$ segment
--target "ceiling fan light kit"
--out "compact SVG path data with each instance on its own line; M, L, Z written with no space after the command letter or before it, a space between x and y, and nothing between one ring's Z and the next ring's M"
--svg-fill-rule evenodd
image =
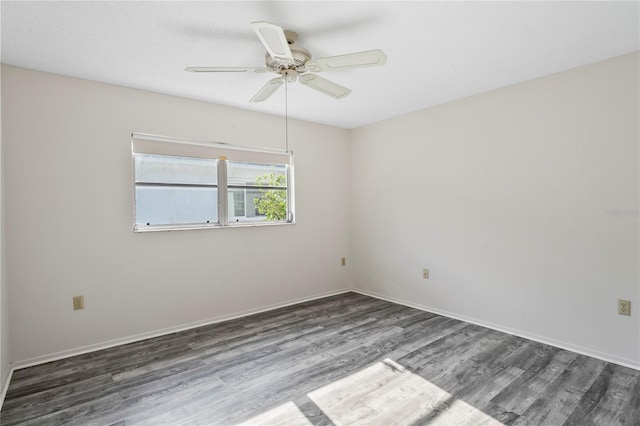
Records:
M261 102L266 100L285 83L293 83L297 81L306 86L328 96L338 99L344 98L350 94L352 90L312 73L385 65L387 56L380 50L373 50L317 59L312 59L311 53L302 47L293 46L299 35L292 31L286 31L277 25L263 21L250 23L267 51L265 58L265 67L187 67L186 71L203 73L250 72L260 73L271 72L281 75L269 81L251 98L250 102Z

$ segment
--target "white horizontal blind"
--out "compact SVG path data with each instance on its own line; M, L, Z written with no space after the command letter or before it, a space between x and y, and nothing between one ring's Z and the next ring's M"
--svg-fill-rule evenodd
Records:
M231 161L254 163L283 164L291 164L291 153L281 150L272 150L260 148L255 148L243 147L220 143L212 143L197 141L193 141L142 134L132 133L132 149L133 153L162 155L216 159L224 157Z

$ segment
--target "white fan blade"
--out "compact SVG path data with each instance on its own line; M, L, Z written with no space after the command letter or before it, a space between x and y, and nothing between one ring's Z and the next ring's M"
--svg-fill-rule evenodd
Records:
M351 92L351 90L338 84L313 74L307 74L302 75L298 81L303 84L333 98L339 99L348 96Z
M364 67L377 66L385 65L387 57L385 53L380 50L372 50L370 51L366 51L325 58L315 59L306 62L305 67L308 71L315 72Z
M250 101L254 103L257 102L261 102L267 100L284 82L282 77L278 77L271 80L266 83L254 96Z
M293 64L294 62L290 48L282 28L274 24L260 21L251 23L257 35L269 54L273 59L280 60L288 64Z
M195 72L250 72L261 73L269 71L264 67L187 67L184 71Z

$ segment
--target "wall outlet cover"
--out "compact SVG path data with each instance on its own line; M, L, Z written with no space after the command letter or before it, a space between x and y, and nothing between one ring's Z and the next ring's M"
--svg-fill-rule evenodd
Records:
M629 300L625 300L619 299L618 302L618 313L621 315L631 315L630 311L630 307L631 303Z
M84 297L82 296L74 296L73 299L73 309L75 310L79 310L84 309Z

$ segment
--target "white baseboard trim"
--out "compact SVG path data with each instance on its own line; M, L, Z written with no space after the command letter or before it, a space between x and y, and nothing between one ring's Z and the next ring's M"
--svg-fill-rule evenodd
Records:
M349 292L352 291L349 289L340 290L318 294L311 297L300 298L245 311L237 313L194 322L173 327L166 328L154 331L111 340L104 342L62 351L11 363L11 375L13 371L58 360L101 350L117 346L157 337L173 333L222 322L276 309L305 302Z
M379 299L452 318L556 347L617 364L640 371L640 362L597 351L546 337L492 323L419 304L357 288L346 289L323 293L308 297L291 300L233 314L213 318L126 337L49 354L11 363L9 372L2 383L2 393L0 397L0 408L1 408L12 376L14 371L20 369L113 347L204 326L247 316L300 303L349 292L354 292Z
M520 330L466 316L461 315L419 304L414 303L361 289L352 288L351 291L379 299L448 317L502 332L534 341L581 354L637 370L640 370L640 362L587 348L561 341Z
M4 378L3 377L1 385L0 404L0 411L2 407L4 402L13 373L14 369L10 368L8 372Z

